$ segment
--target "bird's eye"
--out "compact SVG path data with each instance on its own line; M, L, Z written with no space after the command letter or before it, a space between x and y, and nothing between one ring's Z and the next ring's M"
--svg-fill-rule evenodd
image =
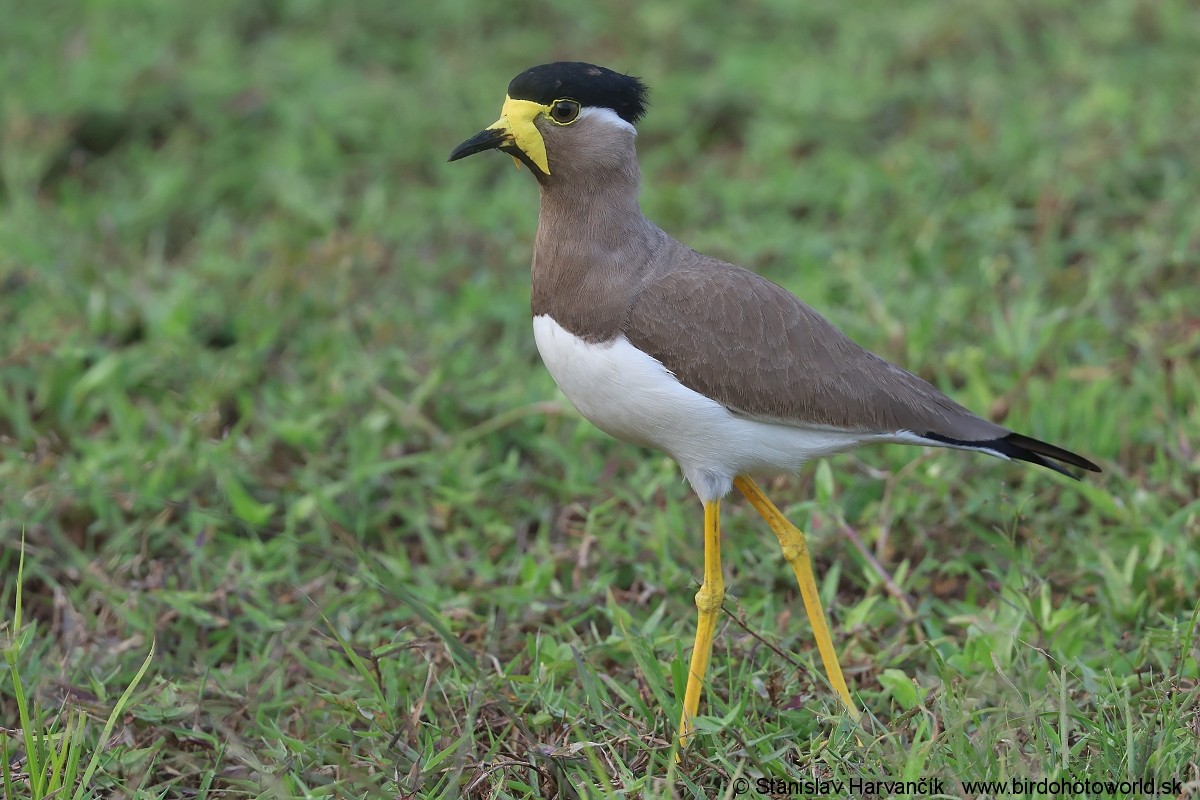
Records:
M580 112L580 105L576 101L563 99L554 101L550 109L549 114L554 122L565 125L575 121Z

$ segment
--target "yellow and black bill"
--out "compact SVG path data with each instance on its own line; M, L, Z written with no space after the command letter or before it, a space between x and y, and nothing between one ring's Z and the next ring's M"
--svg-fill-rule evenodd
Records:
M497 122L461 144L452 151L448 160L453 161L487 150L497 149L512 156L519 164L524 163L537 177L549 175L545 142L534 122L539 115L546 113L548 106L528 101L506 98L501 117Z
M504 150L506 148L519 151L509 133L501 129L495 128L487 128L454 148L449 157L448 161L452 162L471 155L489 150L496 149Z

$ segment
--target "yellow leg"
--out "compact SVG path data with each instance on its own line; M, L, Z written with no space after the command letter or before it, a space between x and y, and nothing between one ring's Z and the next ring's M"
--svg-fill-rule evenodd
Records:
M805 538L802 532L792 525L751 479L745 476L737 476L733 483L764 519L778 538L785 558L795 573L821 658L832 686L855 721L859 719L860 714L849 693L832 641L823 608L820 600Z
M680 726L680 746L684 746L693 729L692 719L697 713L703 683L707 670L718 616L725 593L720 554L719 500L704 504L705 529L704 534L704 577L702 585L695 597L698 614L697 632L691 658Z

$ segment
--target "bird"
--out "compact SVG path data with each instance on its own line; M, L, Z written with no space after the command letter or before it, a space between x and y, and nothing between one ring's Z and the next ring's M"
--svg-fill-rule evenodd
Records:
M663 451L675 460L703 507L703 578L695 597L697 626L680 713L678 745L684 748L692 737L725 588L721 564L720 501L735 488L771 527L796 578L829 683L854 721L861 717L841 670L817 589L806 538L765 495L753 477L796 472L808 461L874 443L897 443L971 451L1045 467L1074 478L1067 466L1099 473L1097 464L1068 450L1013 431L973 413L924 380L861 347L795 295L758 274L689 249L645 217L639 202L641 175L636 149L637 125L647 110L649 88L640 78L585 62L554 62L528 68L510 81L499 120L451 150L449 162L493 149L507 154L533 174L539 188L540 205L531 266L531 305L534 340L543 361L562 393L586 419L618 440Z

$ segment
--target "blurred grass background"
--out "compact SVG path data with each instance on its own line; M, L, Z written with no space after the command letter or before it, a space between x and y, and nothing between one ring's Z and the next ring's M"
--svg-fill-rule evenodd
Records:
M0 675L7 755L21 785L15 681L38 702L37 726L54 735L72 708L89 714L84 745L103 759L88 791L124 797L677 797L723 796L735 776L925 778L963 779L1058 775L1200 779L1197 594L1200 571L1200 206L1198 195L1200 5L1184 0L800 3L546 2L324 3L312 0L0 2L0 557L5 647L16 667ZM1078 484L983 457L891 447L856 452L766 487L808 533L850 684L873 719L856 735L825 684L793 583L768 531L739 501L726 505L728 597L696 743L678 766L671 751L701 569L700 509L669 459L610 440L574 415L540 365L530 332L527 271L537 214L534 182L495 155L447 166L449 149L495 119L509 78L533 63L588 60L645 77L654 93L639 139L647 215L692 247L757 270L802 296L864 345L926 377L981 413L1099 460L1106 473ZM155 658L110 740L101 742L101 723L155 642ZM19 587L28 624L23 636L10 625ZM22 534L26 579L15 581Z

